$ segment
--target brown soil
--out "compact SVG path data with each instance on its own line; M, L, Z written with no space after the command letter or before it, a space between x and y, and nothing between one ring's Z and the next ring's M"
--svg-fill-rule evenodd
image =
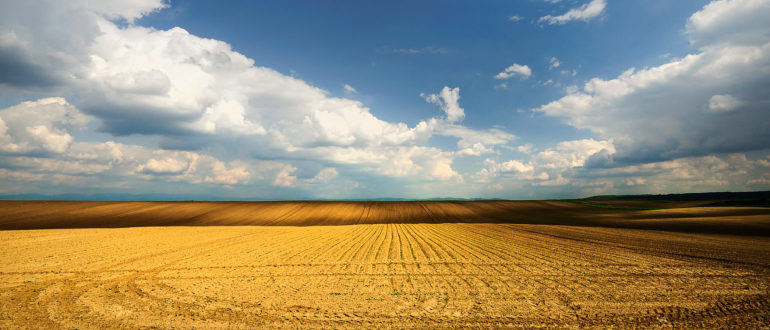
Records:
M770 326L770 237L749 234L745 229L768 230L767 208L698 208L632 211L603 209L558 202L447 202L349 203L321 202L217 203L0 202L0 276L0 328L253 328L276 327L342 328L381 327L620 327L709 327L761 328ZM742 228L743 235L716 234L718 228ZM14 230L10 228L63 228L68 226L76 229L36 229ZM709 233L688 233L704 226ZM485 216L497 223L482 223Z
M260 226L271 225L294 226L417 223L510 223L613 227L693 232L741 234L770 236L770 208L756 207L701 207L642 210L609 209L574 203L551 201L474 201L430 202L328 202L308 201L286 202L116 202L62 201L0 201L0 229L106 228L152 226Z

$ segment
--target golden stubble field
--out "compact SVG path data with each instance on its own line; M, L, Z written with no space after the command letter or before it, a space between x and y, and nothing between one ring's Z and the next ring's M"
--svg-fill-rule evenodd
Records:
M442 220L389 223L288 226L185 226L0 230L0 328L111 328L348 327L444 327L467 326L496 327L578 326L657 327L768 327L770 320L770 241L765 235L729 235L707 231L734 222L761 232L770 222L767 209L740 208L655 210L639 212L596 210L596 218L607 224L621 220L623 214L647 229L535 223L473 222L432 223ZM0 220L0 228L16 226L33 211L19 209ZM707 229L701 233L686 233L681 230L687 222ZM565 205L565 210L551 211L568 216L583 206ZM115 218L133 219L118 202ZM61 218L76 224L78 219L60 207ZM241 221L262 222L255 212ZM54 213L50 204L37 210L41 214ZM42 221L54 228L65 227L50 219ZM678 231L649 229L655 224ZM164 203L144 205L162 211ZM19 206L7 201L0 208ZM668 221L676 226L659 225Z

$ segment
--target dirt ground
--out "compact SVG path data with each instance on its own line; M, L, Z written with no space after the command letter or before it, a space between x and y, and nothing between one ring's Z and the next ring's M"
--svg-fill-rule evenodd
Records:
M319 226L332 225L435 223L498 223L585 226L664 230L670 231L770 236L770 207L681 207L681 203L656 203L657 209L631 209L598 207L567 201L400 201L396 202L338 201L223 202L109 202L87 201L0 201L0 230L19 229L117 228L122 227L157 226ZM634 206L633 200L611 206Z
M585 327L720 327L753 328L770 326L770 237L695 233L588 226L494 223L401 223L324 226L187 226L21 230L0 230L0 328L106 328L355 327ZM681 210L676 219L690 219Z

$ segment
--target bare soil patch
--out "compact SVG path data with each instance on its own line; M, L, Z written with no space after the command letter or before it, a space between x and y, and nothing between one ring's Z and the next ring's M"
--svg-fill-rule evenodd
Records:
M769 220L765 208L686 208L655 210L612 210L559 202L387 203L183 203L1 202L0 207L0 295L0 328L144 328L307 327L311 328L410 327L716 327L761 328L770 326L770 237L761 235ZM739 235L717 233L725 228L742 228ZM19 227L60 228L12 230Z

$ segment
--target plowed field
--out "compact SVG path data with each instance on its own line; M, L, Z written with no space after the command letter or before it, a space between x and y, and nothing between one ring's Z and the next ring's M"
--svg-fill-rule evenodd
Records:
M0 328L126 328L149 327L180 328L271 327L437 327L480 326L484 327L593 326L766 327L770 324L770 238L763 236L692 233L597 226L512 223L466 223L384 223L324 226L175 226L157 227L0 230ZM673 214L678 224L697 222L699 210L656 210ZM759 228L768 224L768 217L756 214L734 217ZM729 216L717 217L712 213L702 221L709 223L731 222ZM618 216L601 212L595 216L620 221ZM627 220L654 223L658 218Z
M80 201L0 201L0 229L108 228L113 227L165 226L299 226L413 223L506 223L612 227L710 233L725 233L770 236L770 207L695 207L641 210L634 210L594 207L576 203L552 201L464 201L428 202L421 201L397 202L319 202L315 201L279 202L102 202ZM622 202L621 207L631 202Z

